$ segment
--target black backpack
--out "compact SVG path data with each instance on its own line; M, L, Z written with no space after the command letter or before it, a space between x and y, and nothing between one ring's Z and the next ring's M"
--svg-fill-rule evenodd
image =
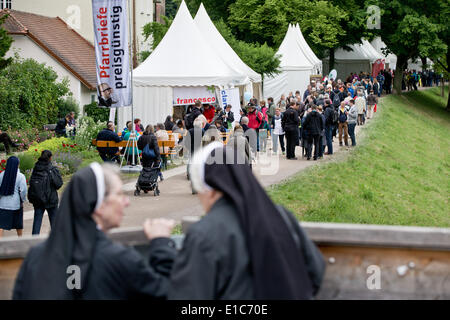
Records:
M32 204L37 205L46 205L50 199L51 188L50 183L50 172L46 171L38 171L32 173L29 184L30 186L28 192L28 199Z
M333 105L335 108L339 107L341 102L340 98L339 93L335 93L334 97L333 98Z
M332 116L333 123L337 123L339 118L339 114L338 110L333 108L333 118Z

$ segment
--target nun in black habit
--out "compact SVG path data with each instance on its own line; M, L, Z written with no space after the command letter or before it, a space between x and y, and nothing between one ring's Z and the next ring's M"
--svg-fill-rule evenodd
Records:
M321 284L325 268L324 260L319 250L306 236L294 216L289 211L275 205L255 178L247 164L236 161L236 151L231 147L224 147L219 143L212 143L196 154L190 169L192 183L207 214L198 222L188 229L182 248L175 261L172 271L169 299L204 299L245 300L252 299L275 300L311 299L316 295Z
M168 290L169 275L176 252L173 241L169 239L171 229L174 225L174 221L162 220L151 222L147 220L143 229L150 240L150 255L148 265L136 250L114 243L106 236L105 232L120 225L123 215L123 210L128 204L128 199L122 192L122 183L114 168L94 163L75 174L64 192L54 227L46 241L30 249L20 269L14 288L13 299L102 299L165 298ZM75 268L79 268L79 281L77 285Z

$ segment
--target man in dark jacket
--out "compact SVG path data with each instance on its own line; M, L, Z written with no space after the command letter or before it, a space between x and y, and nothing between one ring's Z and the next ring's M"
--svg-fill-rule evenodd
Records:
M40 234L43 216L45 211L47 210L51 227L53 226L56 216L59 199L57 190L61 188L63 184L63 181L60 173L58 169L52 165L51 161L52 155L51 151L47 150L44 150L35 165L30 180L30 186L28 196L29 201L33 204L34 210L34 217L32 230L32 234L36 235Z
M66 116L66 117L59 120L55 128L55 132L58 137L66 136L66 127L70 120L68 116Z
M324 114L325 118L325 133L327 148L327 153L325 153L329 155L333 154L332 138L332 134L334 123L333 119L334 113L334 108L332 105L326 104L325 106L325 110Z
M106 128L99 132L97 136L97 141L110 141L119 142L123 139L117 135L114 131L114 123L111 121L109 121ZM118 161L118 156L116 155L119 151L118 147L97 147L98 153L99 151L100 156L104 162L109 162Z
M186 115L185 120L185 124L186 130L189 130L193 128L194 126L194 121L198 116L202 114L201 107L201 102L198 100L197 100L191 112Z
M312 143L314 143L314 160L317 160L319 152L319 143L320 135L323 129L323 121L321 115L317 110L317 106L313 105L312 110L306 117L304 125L305 130L308 132L308 141L307 156L307 160L311 160L312 147Z
M221 111L219 114L218 119L222 120L222 122L223 126L227 129L231 127L231 126L234 121L234 115L232 111L231 110L232 106L229 104L225 107L225 110Z
M292 160L298 160L295 156L295 147L298 141L298 130L300 122L298 111L298 106L295 102L291 102L289 107L283 115L282 124L283 131L285 132L287 143L287 151L286 158Z

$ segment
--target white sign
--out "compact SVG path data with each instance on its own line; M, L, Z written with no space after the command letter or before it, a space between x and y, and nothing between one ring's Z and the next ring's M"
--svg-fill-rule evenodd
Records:
M211 91L206 87L173 87L173 106L180 105L188 105L195 104L196 101L199 100L204 104L213 104L217 103L214 89Z
M129 56L128 29L128 25L126 0L92 0L93 18L94 31L95 39L94 44L95 48L97 72L97 91L100 106L115 107L128 106L132 104L131 84Z
M240 115L240 111L241 107L240 103L239 88L233 88L231 89L225 89L220 91L220 95L221 99L220 104L223 109L225 109L226 105L230 104L232 106L231 110L233 113L235 122L239 122L241 117ZM234 127L234 122L233 124L233 129Z
M109 121L115 122L116 108L110 108Z

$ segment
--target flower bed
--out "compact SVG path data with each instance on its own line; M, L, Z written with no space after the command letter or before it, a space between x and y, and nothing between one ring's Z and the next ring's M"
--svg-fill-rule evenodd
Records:
M14 130L10 129L5 132L10 136L10 139L18 145L17 151L23 151L28 150L30 146L34 143L39 143L55 137L55 132L47 130L40 131L34 128L35 129L28 129Z

